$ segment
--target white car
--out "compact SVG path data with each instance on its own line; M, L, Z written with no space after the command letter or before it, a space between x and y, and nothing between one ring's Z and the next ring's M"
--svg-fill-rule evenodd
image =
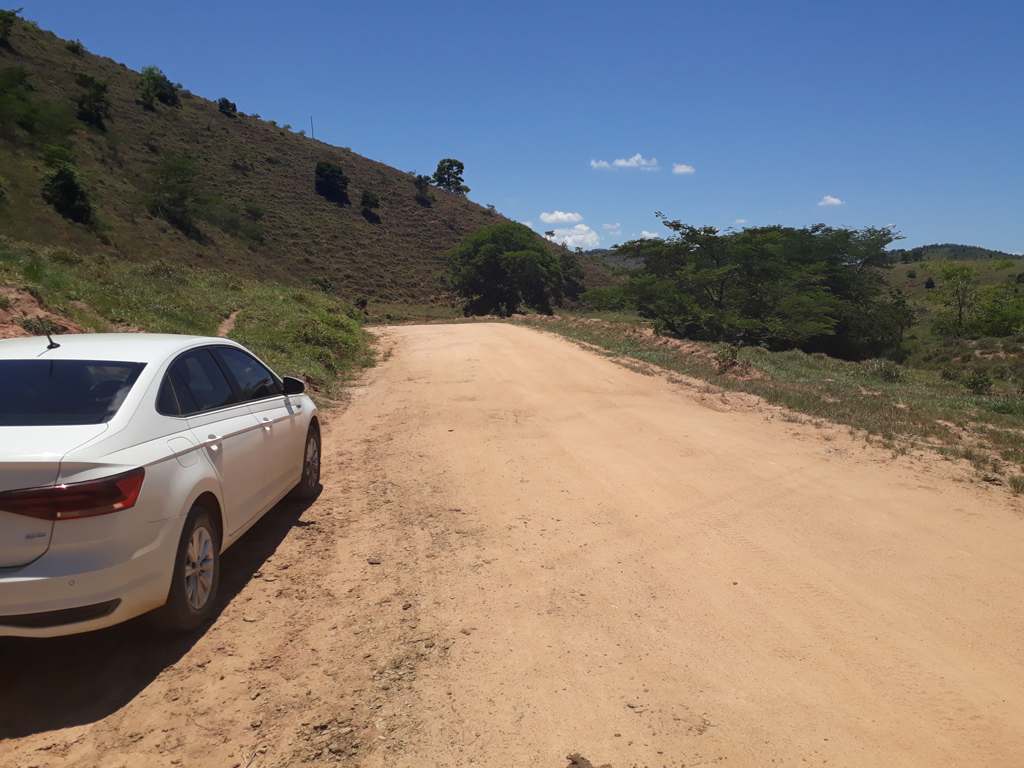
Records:
M309 499L318 493L320 474L320 429L317 409L298 378L280 378L239 344L225 339L149 334L85 334L0 340L0 635L39 637L73 634L108 626L151 611L155 624L168 631L188 631L201 625L213 611L220 573L219 556L285 495Z

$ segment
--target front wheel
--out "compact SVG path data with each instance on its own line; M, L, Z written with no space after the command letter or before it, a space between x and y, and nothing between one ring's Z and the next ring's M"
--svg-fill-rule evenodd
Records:
M290 493L291 499L306 500L314 498L320 489L321 450L320 434L312 423L309 427L304 445L304 450L302 466L302 474L299 482Z
M200 507L193 507L187 516L178 548L168 598L165 605L151 614L151 620L160 630L178 633L187 632L197 628L209 618L213 610L220 577L220 544L216 529L212 524L208 513Z

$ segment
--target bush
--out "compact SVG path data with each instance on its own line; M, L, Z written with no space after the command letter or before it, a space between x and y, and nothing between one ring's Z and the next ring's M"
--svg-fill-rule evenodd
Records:
M913 270L908 270L906 273L906 277L911 279L915 279L916 277L916 270L911 269Z
M379 208L380 203L378 195L368 190L363 190L361 197L361 206L367 209Z
M76 98L77 108L77 118L83 122L105 131L104 119L109 117L110 103L108 96L108 82L100 81L89 75L79 73L76 77L76 83L86 90Z
M935 289L936 285L933 277L929 276L926 280L925 284L925 288L928 290Z
M218 108L221 113L232 118L237 116L237 109L236 104L230 101L226 98L220 98L218 101Z
M862 368L868 375L886 382L895 383L902 381L904 377L901 367L896 363L890 360L878 359L871 359L862 363Z
M84 185L83 177L72 165L64 163L43 175L42 192L43 198L61 215L70 220L84 224L92 223L93 209Z
M147 66L142 69L141 77L136 81L136 86L140 92L140 103L147 109L151 110L155 109L154 101L159 101L168 106L179 106L179 91L182 87L180 83L172 83L157 66Z
M316 275L310 278L310 283L324 292L328 294L332 294L336 291L332 280L328 277L324 275Z
M12 32L15 21L20 13L24 9L20 8L13 10L0 10L0 43L7 44L10 33Z
M11 197L11 189L8 181L4 177L0 176L0 213L9 205Z
M265 211L260 206L253 204L245 204L244 209L245 215L254 222L260 221L265 216Z
M970 391L976 395L986 395L990 393L993 382L991 377L986 371L979 369L974 369L964 378L964 384Z
M55 168L61 165L73 165L73 156L71 151L65 147L49 145L44 148L43 157L43 161L45 165L51 168Z
M315 191L329 201L343 204L348 202L346 191L349 179L345 174L341 166L329 161L318 161L315 170Z

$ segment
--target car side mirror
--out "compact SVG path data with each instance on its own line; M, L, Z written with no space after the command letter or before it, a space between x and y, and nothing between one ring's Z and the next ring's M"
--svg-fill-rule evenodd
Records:
M297 395L305 392L305 383L300 379L294 377L286 376L283 379L283 391L285 395Z

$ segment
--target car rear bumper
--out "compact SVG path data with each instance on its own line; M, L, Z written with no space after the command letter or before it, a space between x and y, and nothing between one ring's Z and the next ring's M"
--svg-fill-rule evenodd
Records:
M135 552L129 559L91 571L80 567L75 571L67 572L66 562L51 552L25 567L0 570L0 636L49 637L79 633L111 626L159 607L166 601L183 517L151 524L159 527L149 545Z

